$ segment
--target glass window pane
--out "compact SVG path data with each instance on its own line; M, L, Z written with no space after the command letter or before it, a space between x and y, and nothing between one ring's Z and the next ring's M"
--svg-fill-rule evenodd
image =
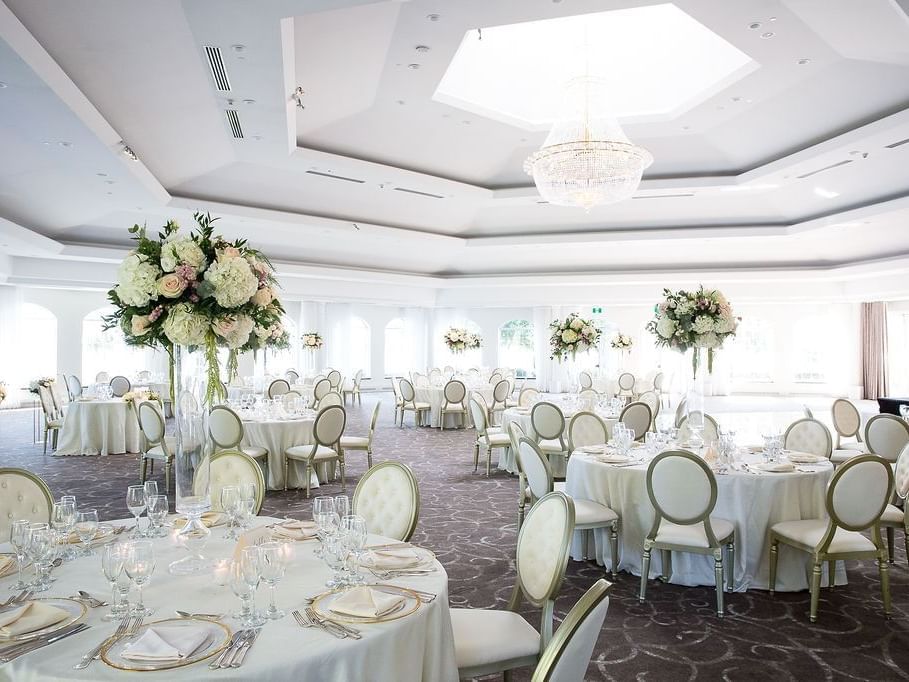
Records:
M498 348L498 364L502 367L513 368L517 377L535 376L535 352L533 326L529 320L513 320L503 324L499 331Z

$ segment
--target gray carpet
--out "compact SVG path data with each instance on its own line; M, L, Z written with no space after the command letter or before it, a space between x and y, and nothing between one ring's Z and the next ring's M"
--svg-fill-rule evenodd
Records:
M646 604L637 603L637 578L621 573L612 590L609 612L588 671L590 680L874 680L909 679L909 572L899 532L896 562L890 571L895 617L887 622L881 614L878 576L872 563L849 563L849 585L822 593L818 625L808 624L808 593L770 595L760 590L727 596L728 615L720 621L713 612L713 589L651 584ZM449 573L452 606L482 608L503 608L514 581L517 478L496 471L490 478L472 473L472 432L392 427L391 395L365 395L362 408L350 409L348 434L364 433L374 400L384 401L375 443L376 460L395 459L409 463L419 479L423 508L415 541L434 550ZM136 482L139 467L133 456L55 458L41 455L41 446L31 443L32 413L24 411L1 411L0 416L0 466L23 466L45 477L55 495L73 492L81 504L94 505L105 519L128 517L124 500L126 485ZM603 572L594 563L571 562L556 606L558 620ZM299 491L268 493L263 514L309 516L310 504ZM348 459L348 493L366 468L365 455L352 454ZM338 492L341 486L334 484L319 489L322 494ZM527 609L529 622L539 625L539 613ZM521 671L514 679L529 680L530 671Z

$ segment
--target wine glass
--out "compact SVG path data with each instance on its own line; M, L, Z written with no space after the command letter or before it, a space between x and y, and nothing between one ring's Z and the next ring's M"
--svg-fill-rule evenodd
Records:
M36 570L36 576L31 588L36 592L42 592L48 590L52 581L49 575L49 571L57 553L57 536L55 531L51 529L45 524L32 524L28 551Z
M18 575L18 580L10 589L17 591L25 590L28 586L28 583L24 582L22 572L26 557L29 545L31 532L29 520L20 519L12 522L10 530L10 543L16 555Z
M143 486L146 505L146 512L147 514L148 503L150 498L154 495L158 495L158 490L157 481L153 480L146 480ZM150 527L146 532L150 532Z
M364 517L356 515L347 515L341 519L341 529L345 536L350 556L354 559L349 569L349 583L354 584L362 584L366 582L359 572L360 564L360 558L365 549L367 538L367 525Z
M240 523L242 529L248 529L250 526L250 520L256 514L257 496L257 485L253 482L247 482L240 485L241 506Z
M334 496L334 511L340 519L350 514L350 498L346 495Z
M323 552L324 539L328 521L326 515L330 515L334 514L334 500L330 497L325 496L315 498L313 502L313 520L317 525L317 536L320 541L320 547L316 549L315 554L316 558L322 558ZM319 520L322 516L322 521Z
M237 539L237 534L235 529L235 525L238 515L240 506L242 502L240 495L240 487L233 485L229 485L221 488L220 495L220 503L222 510L228 517L229 522L225 537L227 539Z
M234 592L241 600L241 610L233 616L240 621L242 628L252 628L261 626L266 621L255 609L255 592L261 579L259 546L245 547L239 557L231 567L231 586Z
M151 615L152 611L144 605L142 591L144 586L149 583L155 568L155 561L154 550L152 542L147 540L133 540L126 544L127 557L124 564L124 568L128 576L136 587L138 592L138 600L132 611L132 615L139 616L146 616Z
M147 505L147 514L149 521L149 526L148 533L150 537L161 537L165 535L164 526L168 511L168 499L166 495L161 495L155 494L148 498Z
M344 535L338 528L334 531L326 535L323 554L325 561L332 573L328 581L326 581L326 586L330 588L344 587L346 582L342 573L349 553L349 549Z
M75 522L75 503L69 500L63 501L53 503L51 517L51 525L58 533L60 537L60 541L65 544L65 548L63 556L64 560L70 560L78 556L70 542L71 539L70 534Z
M83 548L81 556L89 556L93 554L91 546L91 540L93 540L98 530L98 513L96 509L88 509L77 512L75 529Z
M286 566L286 551L283 543L277 542L266 542L259 546L259 564L261 579L268 585L270 594L269 603L264 615L266 619L275 620L282 618L286 615L284 611L277 608L275 601L275 596L277 583L284 577Z
M139 518L146 509L145 494L144 486L140 485L132 485L128 487L127 496L127 506L131 514L135 517L136 523L133 535L134 539L144 537L139 526Z
M103 547L101 554L102 571L110 586L113 598L110 613L101 619L105 621L119 620L128 613L128 605L121 600L121 591L119 585L120 578L124 571L124 566L127 553L124 545L118 544L108 544Z

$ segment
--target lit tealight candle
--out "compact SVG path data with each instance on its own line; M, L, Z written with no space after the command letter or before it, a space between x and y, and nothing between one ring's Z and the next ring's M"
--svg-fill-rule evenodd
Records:
M222 586L226 585L228 583L230 574L230 567L231 561L228 559L220 559L215 562L213 568L213 576L215 584Z

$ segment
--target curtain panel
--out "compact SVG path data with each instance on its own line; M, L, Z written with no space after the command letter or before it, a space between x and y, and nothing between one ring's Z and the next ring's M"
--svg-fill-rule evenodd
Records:
M861 340L863 391L865 399L876 399L887 395L889 391L888 380L887 308L886 303L882 302L864 302L861 308Z

